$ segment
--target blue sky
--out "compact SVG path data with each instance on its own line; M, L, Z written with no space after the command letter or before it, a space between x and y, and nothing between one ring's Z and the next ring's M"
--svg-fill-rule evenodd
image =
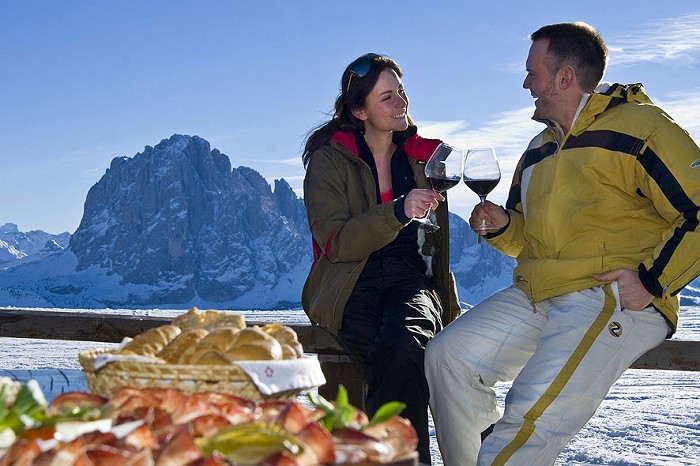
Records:
M356 56L369 51L387 54L402 64L411 113L424 136L437 137L463 148L494 145L503 169L503 180L491 198L502 204L517 158L540 126L530 120L534 101L522 87L530 33L545 23L582 20L598 28L612 50L606 81L643 82L649 95L700 141L700 4L694 0L587 1L572 6L560 1L518 2L419 1L415 0L334 2L330 0L200 1L162 0L140 1L74 1L0 0L0 223L15 222L22 231L74 232L79 224L86 194L105 172L114 157L130 157L174 134L198 135L230 157L233 166L249 166L271 181L284 177L300 196L304 174L299 152L307 131L325 120L337 94L342 71ZM466 218L477 198L463 185L449 191L451 210Z

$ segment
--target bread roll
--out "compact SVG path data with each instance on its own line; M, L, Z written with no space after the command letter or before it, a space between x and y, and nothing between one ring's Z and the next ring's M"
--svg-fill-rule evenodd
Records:
M269 334L282 343L298 342L298 337L296 332L291 328L286 326L282 326L282 327Z
M199 365L231 365L230 361L220 352L217 350L211 350L199 352L195 358L193 363Z
M177 316L172 322L172 324L177 326L184 330L184 329L199 328L206 328L203 324L205 313L201 311L196 307L191 308L187 313Z
M276 339L265 332L259 326L254 326L245 328L239 332L236 339L233 344L225 354L227 358L233 362L237 360L277 360L282 359L283 353L281 345Z
M283 350L282 359L288 360L295 359L301 357L297 352L295 348L288 344L281 344L282 352Z
M180 357L177 362L179 364L197 364L197 362L205 353L210 352L220 352L215 346L209 344L205 344L201 341L194 345L190 347L183 351Z
M230 361L234 363L237 361L264 360L281 360L283 353L282 348L277 341L273 339L272 343L268 341L260 341L256 343L244 343L239 345L235 345L225 353L225 357Z
M208 332L207 330L199 328L192 328L183 331L160 352L157 356L170 363L178 363L181 356L184 351L193 346L207 336Z
M252 326L241 330L238 335L233 345L240 345L248 343L253 343L261 341L271 341L276 340L272 336L263 331L260 327L256 326Z
M240 314L217 312L216 316L212 315L212 316L207 323L207 328L211 331L221 327L233 327L239 330L246 328L246 325L244 316ZM215 312L217 311L206 311L209 312Z
M222 327L209 331L206 337L202 339L202 343L212 345L219 349L220 352L226 352L233 344L237 338L238 334L241 330L235 327Z
M290 327L277 323L264 325L263 330L278 340L283 347L286 345L290 347L294 350L294 357L289 357L285 356L284 359L291 359L303 357L303 347L299 341L297 333Z
M283 328L284 327L281 323L277 322L273 322L275 323L270 323L263 326L261 329L262 330L267 333L271 335L275 332Z
M213 310L201 311L195 307L188 312L177 317L173 320L173 324L183 329L194 328L204 328L210 330L224 326L228 326L241 329L246 327L244 316L240 314L228 313Z
M292 328L286 326L274 333L272 336L276 339L283 345L287 345L291 346L294 350L297 358L303 357L303 345L299 342L297 334Z
M169 324L154 328L137 335L120 350L116 354L128 354L145 356L150 357L155 357L159 353L176 337L181 333L181 329L177 326Z

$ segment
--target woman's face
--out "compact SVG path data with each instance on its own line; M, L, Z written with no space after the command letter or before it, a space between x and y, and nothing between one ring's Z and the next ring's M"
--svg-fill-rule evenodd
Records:
M381 72L374 87L365 100L365 107L353 110L353 114L359 119L363 121L365 126L365 132L383 132L404 131L408 126L407 108L409 102L401 80L394 70L387 68Z

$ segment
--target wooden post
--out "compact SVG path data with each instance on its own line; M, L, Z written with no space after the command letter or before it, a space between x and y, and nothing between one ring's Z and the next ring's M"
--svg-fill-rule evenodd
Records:
M327 383L319 388L319 394L329 400L335 400L338 389L338 385L342 384L347 389L350 403L354 406L364 411L365 407L364 401L367 392L363 377L354 364L350 361L348 357L343 355L333 356L319 356L320 362L322 370L326 378Z

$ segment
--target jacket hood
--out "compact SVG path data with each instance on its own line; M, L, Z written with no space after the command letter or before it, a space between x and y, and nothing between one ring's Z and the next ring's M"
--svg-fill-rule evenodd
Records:
M427 162L434 151L441 142L439 139L432 139L424 138L418 135L416 126L410 126L404 131L394 133L394 142L399 146L403 145L404 152L410 158L421 161ZM338 131L332 137L330 142L339 144L345 147L354 155L359 158L359 152L356 141L354 132L350 131Z

